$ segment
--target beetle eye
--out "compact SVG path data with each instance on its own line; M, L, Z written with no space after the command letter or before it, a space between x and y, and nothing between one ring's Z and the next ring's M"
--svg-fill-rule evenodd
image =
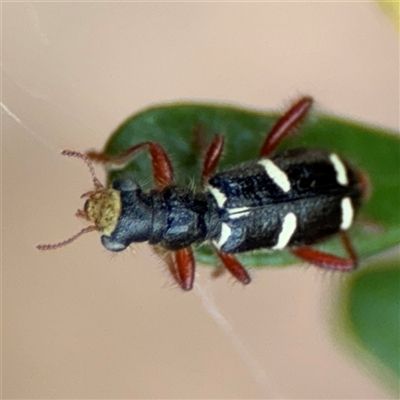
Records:
M84 208L85 213L86 215L89 207L89 204L90 200L89 199L85 201Z

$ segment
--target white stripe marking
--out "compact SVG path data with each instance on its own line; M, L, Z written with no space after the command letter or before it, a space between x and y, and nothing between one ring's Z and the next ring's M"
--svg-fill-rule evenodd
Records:
M291 185L289 180L287 174L283 171L275 164L270 160L268 159L263 159L258 162L258 163L264 167L268 176L273 180L275 184L281 188L284 192L289 192L290 188L291 190Z
M297 225L297 218L295 214L293 213L288 213L284 218L282 225L282 229L279 235L278 240L275 246L271 247L274 249L283 249L289 242L296 229Z
M227 198L225 194L221 192L218 188L212 187L214 186L209 185L208 188L208 189L215 199L219 208L223 208L224 205L227 200Z
M345 186L349 184L346 168L342 161L338 156L337 154L333 153L332 153L329 158L332 163L336 173L336 178L339 184Z
M226 243L229 238L231 234L232 230L226 223L222 223L221 226L221 233L218 242L214 242L214 243L219 250L225 243Z
M354 214L354 210L351 201L352 200L348 197L344 197L341 202L342 216L342 221L340 227L343 231L344 230L348 229L351 225L353 221Z
M236 208L232 208L228 209L229 217L233 219L236 218L240 218L246 216L248 216L250 213L250 209L247 207L240 207Z

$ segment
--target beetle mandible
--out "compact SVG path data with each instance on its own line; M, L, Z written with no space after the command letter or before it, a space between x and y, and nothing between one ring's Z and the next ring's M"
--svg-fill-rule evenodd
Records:
M111 157L102 153L90 152L86 154L64 150L63 155L80 158L89 166L95 188L81 197L87 197L83 210L78 210L77 216L85 219L93 224L67 240L56 244L36 246L40 250L51 250L67 245L85 233L96 230L100 233L103 246L113 252L120 252L134 242L149 242L159 252L166 253L166 260L174 278L183 290L192 290L195 272L195 261L191 245L210 242L222 264L237 280L244 284L251 283L250 275L234 254L264 248L279 250L286 248L295 256L321 268L338 271L351 271L357 267L358 259L347 233L368 191L367 176L335 153L320 149L306 148L293 148L280 153L274 152L280 142L294 130L305 117L313 102L311 97L306 96L299 99L280 117L266 137L257 160L244 163L221 172L215 173L224 145L224 136L216 135L206 151L201 176L202 190L194 191L188 187L174 183L172 164L162 146L154 142L142 142L132 147L117 157ZM124 178L113 181L111 187L104 187L96 177L91 161L114 165L124 165L140 152L148 150L151 159L156 189L145 192L134 179ZM339 235L348 256L344 258L316 250L309 247L334 235Z

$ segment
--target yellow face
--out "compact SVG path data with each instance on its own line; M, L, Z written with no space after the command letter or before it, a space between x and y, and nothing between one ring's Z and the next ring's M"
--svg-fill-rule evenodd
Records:
M84 213L88 221L90 221L94 223L98 231L103 235L109 236L115 230L121 211L121 204L120 191L113 189L104 189L102 188L89 193L89 197L84 206Z

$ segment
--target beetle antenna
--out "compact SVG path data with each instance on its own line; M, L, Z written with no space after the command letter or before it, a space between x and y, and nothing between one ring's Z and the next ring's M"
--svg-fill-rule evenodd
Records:
M77 239L84 234L97 230L96 226L90 226L83 229L75 235L68 239L62 242L60 242L56 244L41 244L36 246L37 249L41 251L54 250L68 245Z
M79 152L69 150L65 150L60 153L64 156L78 158L84 161L88 167L92 177L94 185L97 188L103 188L103 186L100 182L96 176L94 168L91 162L88 157L83 154Z

